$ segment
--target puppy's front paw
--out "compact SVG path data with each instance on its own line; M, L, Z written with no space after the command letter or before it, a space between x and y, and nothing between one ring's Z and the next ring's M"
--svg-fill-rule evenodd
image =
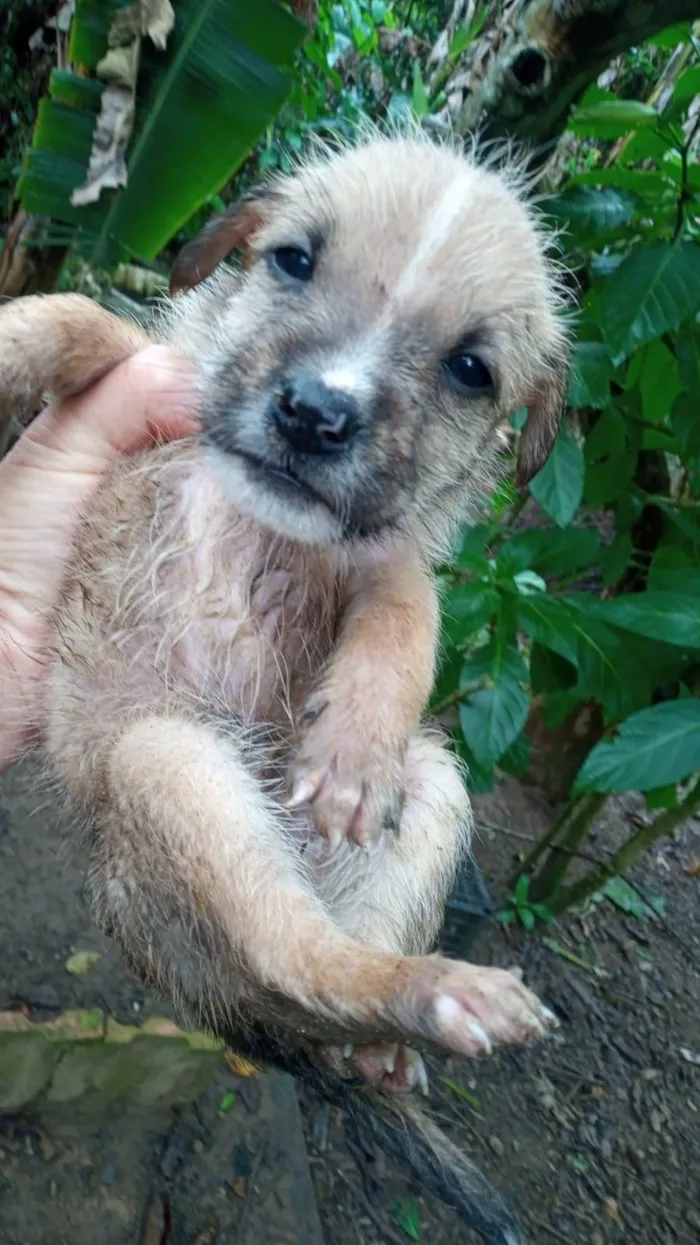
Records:
M304 735L288 776L289 809L309 805L317 831L327 839L333 851L346 838L361 847L376 840L384 829L397 830L403 801L403 778L405 745L388 746L374 735L371 729L333 711L330 705L318 715Z

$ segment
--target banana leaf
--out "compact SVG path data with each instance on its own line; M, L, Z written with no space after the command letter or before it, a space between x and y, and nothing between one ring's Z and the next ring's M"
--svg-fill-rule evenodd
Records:
M85 76L105 54L111 20L124 0L78 0L71 33L69 60L78 72L53 71L47 97L40 102L32 144L26 155L16 194L26 211L49 220L41 241L77 247L92 263L106 267L129 257L151 262L191 216L230 180L282 107L292 84L286 72L306 30L301 23L275 0L175 0L175 25L163 52L143 41L137 88L136 122L126 155L128 185L117 191L103 191L97 202L77 207L70 203L71 192L85 181L103 86L95 77Z

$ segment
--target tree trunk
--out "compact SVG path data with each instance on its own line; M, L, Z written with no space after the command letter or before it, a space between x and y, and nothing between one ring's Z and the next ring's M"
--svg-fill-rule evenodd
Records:
M438 119L464 133L478 126L485 139L514 137L538 146L539 161L565 128L569 111L590 84L615 57L674 24L700 17L700 0L573 0L502 0L496 18L472 44L445 82L446 104ZM444 39L437 42L431 58L437 74L448 57Z
M42 226L42 219L33 215L25 213L23 209L18 208L8 228L3 249L0 255L0 297L16 297L37 292L50 292L56 285L67 251L65 247L43 246L39 243L32 244Z

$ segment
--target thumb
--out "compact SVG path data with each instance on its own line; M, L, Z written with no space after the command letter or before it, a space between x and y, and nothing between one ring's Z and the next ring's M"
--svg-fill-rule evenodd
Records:
M132 453L160 440L177 439L194 434L197 429L195 410L197 402L193 365L168 347L153 345L145 348L118 365L106 376L78 396L53 403L32 422L16 449L25 441L27 450L40 448L64 456L68 469L101 474L118 455Z

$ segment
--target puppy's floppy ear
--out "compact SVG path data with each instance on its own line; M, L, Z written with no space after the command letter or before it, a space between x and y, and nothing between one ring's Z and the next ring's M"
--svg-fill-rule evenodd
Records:
M544 465L555 442L566 406L568 379L568 358L563 354L558 358L548 360L548 366L536 385L528 406L528 416L521 435L515 481L518 487L524 487Z
M262 224L274 192L270 185L263 184L252 188L223 212L212 218L195 238L184 246L174 263L170 279L170 296L192 288L209 276L215 268L232 250L246 250L246 245Z

